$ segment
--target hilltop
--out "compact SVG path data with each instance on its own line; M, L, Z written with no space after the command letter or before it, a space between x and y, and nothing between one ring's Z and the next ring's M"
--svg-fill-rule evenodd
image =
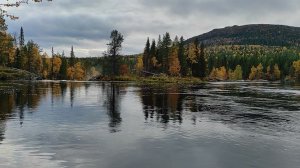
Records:
M253 25L234 26L217 29L211 31L198 36L192 37L185 41L188 43L193 42L195 38L197 38L208 46L213 45L255 45L278 46L300 46L300 27L295 27L282 25L260 24L251 24Z

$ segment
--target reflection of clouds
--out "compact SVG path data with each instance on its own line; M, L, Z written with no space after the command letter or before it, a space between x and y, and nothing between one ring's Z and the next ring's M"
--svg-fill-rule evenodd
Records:
M0 120L0 145L2 140L3 141L4 140L5 130L6 125L5 122Z
M73 87L75 96L73 109L69 105L70 97L70 87L68 83L66 91L56 91L64 98L54 97L54 106L51 106L51 88L47 94L29 116L26 108L24 112L26 119L23 126L19 127L17 118L6 118L5 122L0 121L0 132L6 128L5 139L0 146L0 167L10 168L23 167L122 167L233 167L247 164L253 167L253 160L260 159L259 163L265 167L272 167L273 162L280 167L295 167L299 161L299 145L297 141L298 135L285 136L281 134L275 137L260 131L253 131L245 129L241 125L251 128L256 126L252 124L248 125L244 123L239 124L230 122L231 118L226 117L238 113L243 113L244 106L228 100L237 98L242 99L234 95L222 95L227 93L221 92L223 88L215 90L208 88L186 88L182 89L169 87L165 89L157 88L144 89L133 85L125 86L117 83L114 90L110 83L95 83L89 85L85 83ZM145 106L151 109L166 109L169 120L168 124L156 119L156 115L163 115L155 111L153 118L149 117L147 121L144 114ZM120 115L110 114L110 103L105 101L111 100L115 96L115 111ZM172 115L177 113L182 110L182 118L183 122L179 124L179 119ZM243 121L242 118L248 120L248 115L241 118L236 118L236 121ZM270 133L275 128L266 127ZM121 118L120 125L114 123ZM203 90L213 90L213 94L209 92ZM233 157L236 162L231 162ZM195 113L191 112L194 107Z
M62 164L66 161L60 160L53 160L54 153L40 153L39 148L37 147L28 147L12 142L5 141L5 143L0 145L0 156L6 156L4 157L0 157L0 167L11 168L15 168L17 164L19 168L24 168L45 167L50 168L59 167L63 167Z

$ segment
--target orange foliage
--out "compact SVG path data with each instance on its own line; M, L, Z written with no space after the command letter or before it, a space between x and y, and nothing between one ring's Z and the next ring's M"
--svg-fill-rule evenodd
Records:
M53 64L53 71L55 74L59 73L62 62L60 58L58 57L54 57Z
M228 75L225 67L223 66L219 68L213 68L209 76L210 79L213 80L226 80L228 79Z
M170 61L169 70L170 75L175 76L179 76L181 68L180 63L178 57L178 49L177 47L173 47L171 52L170 54L169 63Z

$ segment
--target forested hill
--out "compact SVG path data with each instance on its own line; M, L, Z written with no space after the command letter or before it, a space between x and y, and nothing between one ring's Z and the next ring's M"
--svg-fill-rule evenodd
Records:
M189 43L195 40L197 37L199 41L203 42L207 45L256 45L279 46L300 46L300 27L294 27L281 25L259 24L254 24L250 25L237 26L227 27L219 29L215 29L207 33L197 36L190 38L185 42Z

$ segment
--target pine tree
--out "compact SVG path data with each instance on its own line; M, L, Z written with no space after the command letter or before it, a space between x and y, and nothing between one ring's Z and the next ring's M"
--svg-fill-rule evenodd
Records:
M122 43L124 40L123 35L116 30L113 30L110 37L111 41L108 45L108 53L111 59L112 64L113 78L118 74L118 68L117 66L119 62L120 52L122 48Z

